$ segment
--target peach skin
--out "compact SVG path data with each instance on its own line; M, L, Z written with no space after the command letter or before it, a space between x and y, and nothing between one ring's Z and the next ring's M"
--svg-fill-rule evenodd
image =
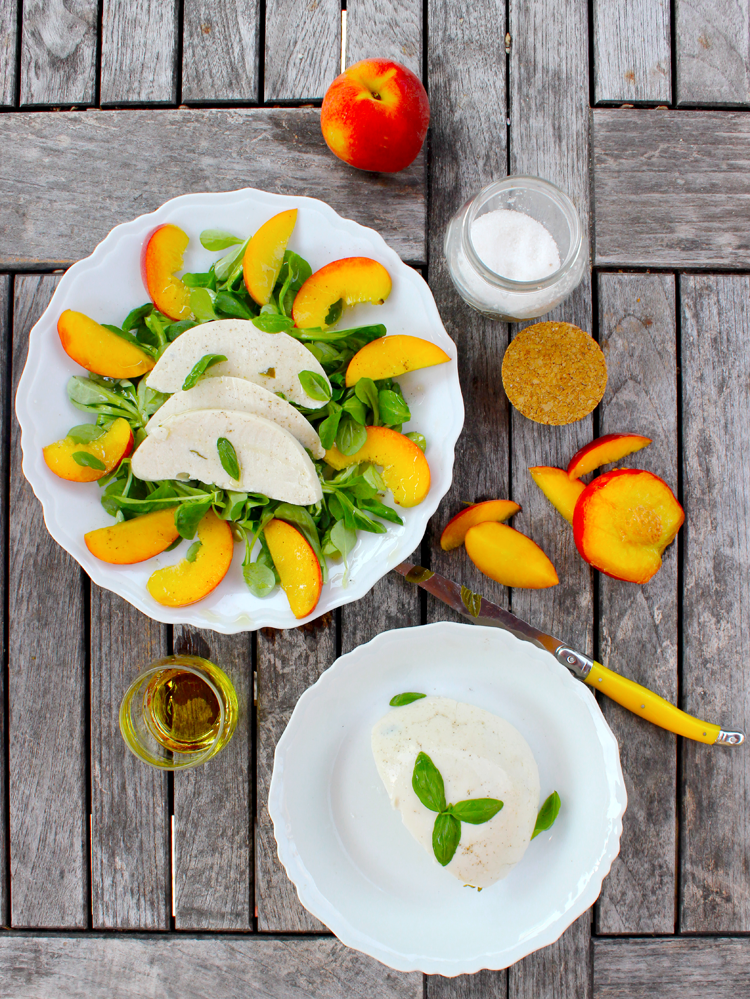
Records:
M563 469L546 466L536 466L528 469L535 483L542 491L546 497L564 518L572 524L575 506L578 499L585 489L585 485L575 478L571 479Z
M190 306L190 289L174 274L183 268L183 255L189 241L187 234L174 224L164 224L155 229L143 247L141 264L143 281L156 308L165 315L174 320L188 319L192 314Z
M70 357L87 370L106 377L130 379L145 374L154 367L155 361L135 345L130 343L82 313L66 309L58 319L57 330L64 350Z
M262 306L269 302L283 263L285 251L296 222L298 209L291 209L275 215L261 226L251 239L246 249L243 260L243 279L248 292L255 302Z
M88 549L96 558L111 564L135 564L146 560L164 551L179 537L174 518L176 507L171 507L167 509L154 511L144 515L90 532L84 535L84 540Z
M567 468L567 474L572 479L577 479L602 465L617 461L624 457L645 447L651 443L651 439L640 435L630 434L608 434L593 441L579 450L570 461Z
M73 482L90 482L98 480L116 468L120 461L132 451L134 440L133 432L125 419L119 417L101 437L88 443L77 443L67 436L43 448L44 460L52 472L59 477Z
M325 329L334 322L327 322L331 309L340 302L345 306L365 303L382 304L389 296L392 286L390 275L383 265L373 259L365 257L350 257L333 261L312 274L304 283L295 297L292 309L292 317L296 326L303 329L318 328Z
M148 592L160 605L176 607L186 606L202 599L218 586L228 571L232 560L234 542L230 526L226 521L219 519L212 509L200 521L196 534L201 545L193 562L184 559L175 565L156 570L150 577L147 583Z
M430 472L428 463L420 447L404 435L385 427L367 427L367 441L354 455L344 456L335 446L326 452L325 459L328 464L338 470L360 462L369 462L383 467L382 478L392 493L395 503L404 507L416 506L426 497L430 487Z
M446 551L452 550L464 543L466 533L472 527L478 524L493 521L504 521L521 511L521 507L517 503L507 500L491 500L478 503L470 506L461 511L450 520L442 532L440 540L441 548Z
M273 518L265 527L264 534L271 556L280 578L281 586L286 595L295 618L300 619L311 613L317 605L322 587L322 577L320 564L311 546L299 531L284 521Z
M450 361L450 357L441 348L429 341L416 337L405 335L393 335L379 338L368 343L353 356L346 370L346 387L352 387L360 378L367 377L375 381L399 376L410 371L440 364Z
M465 537L465 547L470 558L480 571L502 585L518 588L541 589L557 585L559 580L553 565L546 555L531 539L505 524L493 522L486 522L470 528Z

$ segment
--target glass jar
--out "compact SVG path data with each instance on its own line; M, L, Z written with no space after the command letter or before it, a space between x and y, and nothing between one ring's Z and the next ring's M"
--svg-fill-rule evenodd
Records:
M467 303L480 313L505 321L536 319L548 312L572 293L581 281L588 264L588 240L583 232L578 214L570 198L550 182L531 176L511 176L484 188L454 215L445 231L444 250L450 275L457 290ZM543 279L531 281L517 281L495 273L479 257L472 242L471 227L476 218L499 208L523 213L541 223L551 234L557 246L561 264L557 270Z

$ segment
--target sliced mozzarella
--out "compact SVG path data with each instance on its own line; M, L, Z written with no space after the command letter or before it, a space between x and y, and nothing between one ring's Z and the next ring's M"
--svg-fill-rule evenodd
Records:
M325 405L325 400L316 400L307 395L299 379L300 372L307 370L322 376L330 387L323 368L312 353L302 343L285 333L270 334L259 330L250 320L226 319L199 325L185 332L169 345L147 377L147 383L151 388L164 393L173 393L181 390L186 377L201 358L208 354L225 355L228 360L215 365L206 372L206 377L228 376L242 378L260 385L272 392L281 392L292 402L310 409L319 408Z
M169 418L186 412L210 409L218 409L227 411L253 413L264 417L287 429L295 438L317 458L322 458L326 454L316 431L300 412L287 402L261 386L241 378L227 377L202 378L195 387L186 391L181 390L172 395L147 423L146 432L150 435Z
M199 410L174 416L167 420L145 439L133 454L131 465L134 475L144 480L195 479L225 489L264 494L270 498L301 505L313 504L322 499L322 489L314 466L307 452L288 430L256 414L215 410ZM237 455L240 473L239 481L232 479L222 466L216 442L223 437L230 441Z

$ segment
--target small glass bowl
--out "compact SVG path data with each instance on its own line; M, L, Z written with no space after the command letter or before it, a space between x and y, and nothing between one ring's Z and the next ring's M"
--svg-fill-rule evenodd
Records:
M588 240L583 232L578 214L570 198L552 183L536 177L518 175L508 177L485 187L453 216L446 230L444 249L450 275L458 292L469 305L482 314L504 321L517 321L539 318L569 296L582 280L588 264ZM495 209L507 209L524 213L544 225L554 238L562 262L559 269L545 278L537 281L516 281L495 273L479 258L471 239L471 225L476 218Z

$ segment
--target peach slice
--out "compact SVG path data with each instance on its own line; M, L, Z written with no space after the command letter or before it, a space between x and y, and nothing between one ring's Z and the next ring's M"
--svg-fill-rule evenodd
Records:
M395 503L404 507L415 507L426 497L430 487L430 469L424 454L417 444L404 435L387 427L367 427L367 440L355 455L343 456L336 446L326 452L325 459L329 465L338 470L359 462L370 462L383 467L382 478L392 493Z
M346 373L346 387L352 387L360 378L367 377L376 380L396 377L410 371L436 365L450 361L450 357L439 346L421 338L405 335L395 335L379 338L370 342L357 352L349 363Z
M540 589L557 585L559 581L555 568L547 556L531 539L505 524L493 522L485 522L470 528L466 534L465 543L467 554L480 571L502 585L519 588Z
M67 436L43 448L44 460L52 472L59 477L73 482L90 482L98 480L113 470L133 449L134 437L130 426L124 418L118 418L100 438L89 443L77 443ZM73 456L83 454L90 456L93 465L102 465L100 468L78 463Z
M174 518L176 506L167 509L154 511L130 520L89 532L83 536L86 546L95 557L110 564L133 564L144 561L162 552L179 537Z
M593 441L579 450L571 460L567 468L567 474L572 479L576 479L601 466L618 460L645 447L651 443L651 439L644 436L632 434L608 434Z
M149 578L147 588L152 597L161 605L176 607L186 606L202 599L218 586L228 571L232 560L234 541L229 523L218 518L212 509L199 522L197 535L201 545L193 562L184 559L175 565L156 570Z
M639 583L646 583L660 568L663 551L674 539L684 520L684 511L667 484L659 477L650 472L634 469L616 469L594 479L585 489L576 506L573 521L574 539L579 552L585 561L613 578Z
M295 618L299 619L305 617L313 611L317 605L322 587L322 577L320 564L311 546L302 534L291 525L279 519L272 519L265 527L264 534L271 556L280 578L281 586L286 595Z
M187 234L174 224L164 224L155 229L144 246L141 263L143 281L154 304L159 311L174 320L183 320L191 317L190 300L190 289L174 274L183 268L183 255L189 241Z
M154 367L155 361L137 347L82 313L65 309L58 321L57 328L63 348L70 357L87 370L106 377L131 379L144 374Z
M243 279L248 292L255 302L262 306L268 303L282 267L285 251L296 222L298 210L292 209L277 214L261 226L249 242L243 258Z
M478 524L493 521L503 521L521 511L521 507L517 503L507 500L491 500L478 503L470 506L461 511L448 522L441 535L440 542L442 549L446 551L452 550L463 544L467 531Z
M572 524L574 509L578 499L585 489L585 485L576 478L571 479L563 469L546 466L537 466L529 468L533 480L552 504L567 521Z
M325 328L329 325L326 321L332 307L339 302L346 306L362 303L382 304L389 296L392 286L390 275L383 265L373 259L364 257L350 257L333 261L312 274L304 283L295 297L292 309L292 317L297 328Z

